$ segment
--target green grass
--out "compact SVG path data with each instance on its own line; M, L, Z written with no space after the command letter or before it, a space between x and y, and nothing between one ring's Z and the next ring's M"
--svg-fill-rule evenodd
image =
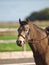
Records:
M5 52L9 51L7 52L18 51L23 51L23 48L18 46L16 43L0 43L0 52ZM8 40L17 39L17 36L0 36L0 40ZM29 51L30 49L29 45L28 44L27 42L26 45L26 50Z
M18 28L20 26L0 26L0 28ZM48 24L46 25L47 24L42 25L44 24L41 25L41 24L38 26L43 27L48 26Z
M23 48L18 46L16 43L9 43L7 44L3 43L5 44L0 44L0 52L7 52L18 51L23 51ZM29 51L31 50L28 44L26 44L26 50Z
M18 28L20 26L0 26L0 28Z
M0 24L0 28L18 28L19 26L18 25L14 26L10 25L12 26L8 25L3 25L1 26Z
M0 36L0 40L10 40L17 39L17 36Z
M43 25L39 25L39 27L45 27L49 26L49 24L45 24Z

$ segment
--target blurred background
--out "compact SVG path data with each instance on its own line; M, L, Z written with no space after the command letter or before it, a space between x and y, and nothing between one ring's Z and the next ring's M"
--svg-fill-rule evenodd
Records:
M18 33L17 30L19 26L19 17L21 20L25 20L26 18L30 19L30 22L32 22L38 26L42 28L44 28L48 26L49 26L49 0L0 0L0 65L4 65L2 64L7 65L7 64L10 65L8 64L15 65L35 65L33 57L33 55L29 46L27 42L26 41L27 45L26 43L24 47L21 47L17 46L16 42Z
M23 51L22 47L19 47L16 45L17 33L18 35L17 30L19 26L19 23L18 22L20 17L22 20L26 20L24 19L29 18L31 22L32 22L40 27L45 28L47 26L49 26L49 0L0 0L0 52L9 51ZM26 48L27 52L29 50L30 51L31 50L29 46L28 45L27 43L26 45L27 47Z

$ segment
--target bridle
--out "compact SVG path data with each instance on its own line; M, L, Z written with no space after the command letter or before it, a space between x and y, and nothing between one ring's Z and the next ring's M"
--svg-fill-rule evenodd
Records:
M45 36L44 38L37 40L38 39L33 39L33 41L41 41L47 38L49 36Z
M30 31L30 28L28 32L24 37L22 34L17 35L20 36L25 39L26 39L26 38Z
M38 39L31 39L31 41L38 42L39 42L45 39L46 38L48 38L48 36L47 34L44 38L40 39L36 40ZM24 36L21 34L19 36L23 37L25 40L27 36L30 32L30 29L29 29L27 34Z
M25 39L25 38L22 34L18 35Z
M45 39L46 38L48 38L48 36L46 36L43 38L38 40L36 39L32 39L29 41L38 42L39 42ZM22 38L26 39L26 37L29 33L30 31L30 29L25 37L21 34L18 36L24 37Z

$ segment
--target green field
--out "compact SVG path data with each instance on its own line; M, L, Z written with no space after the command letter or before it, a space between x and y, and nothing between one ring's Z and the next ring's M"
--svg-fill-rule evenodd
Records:
M23 51L23 48L18 46L16 43L0 43L0 52L6 52L19 51ZM17 36L0 36L0 40L12 40L17 39ZM28 44L27 42L26 46L26 50L29 51L30 49L29 45Z
M17 36L0 36L0 40L12 40L17 39Z
M0 52L7 52L18 51L23 51L23 48L18 46L16 43L6 43L8 44L3 43L5 44L0 44ZM26 51L30 51L31 50L27 42L26 47Z
M18 51L23 51L23 48L16 45L18 44L15 43L6 43L8 44L4 43L2 44L1 42L0 44L0 52L5 52L9 51L7 52ZM1 34L0 39L1 40L13 40L17 39L17 32L15 37L15 35L11 35L13 33L14 34L14 32L10 33L11 32L6 32L2 33L1 31L0 36ZM0 23L0 28L15 28L19 27L19 24L17 23L11 22L5 23L7 22L3 23ZM45 21L47 22L37 22L39 21L35 22L35 24L36 24L40 27L44 27L49 26L49 22ZM26 44L26 50L29 51L31 50L28 44ZM8 37L7 33L10 34Z
M0 22L0 28L16 28L20 25L19 24L18 22Z
M19 27L19 23L17 22L0 22L0 28L18 28ZM37 25L42 27L49 26L49 21L32 21L33 23Z
M39 25L39 27L45 27L49 26L49 24L47 24L41 25L43 24Z
M18 26L0 26L0 28L18 28L20 26L16 25ZM49 24L43 24L45 25L42 24L37 25L41 27L49 26Z
M18 28L18 26L0 26L0 28Z

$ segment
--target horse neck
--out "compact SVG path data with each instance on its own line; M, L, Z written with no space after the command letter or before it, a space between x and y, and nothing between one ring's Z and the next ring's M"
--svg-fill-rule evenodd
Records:
M43 49L44 51L43 52L41 51L41 53L44 53L46 49L48 44L47 41L48 43L47 37L46 39L45 36L46 38L46 33L42 30L39 28L35 26L31 23L30 24L30 32L31 30L30 35L30 39L29 44L32 50L34 49L34 52L41 47L41 50ZM41 40L42 39L45 38L42 42L36 40ZM47 42L43 41L46 40ZM38 46L37 48L35 47ZM39 44L39 42L40 42L40 43ZM43 43L45 44L42 44ZM44 45L46 46L43 46ZM39 47L39 48L38 49L38 47ZM39 52L40 52L40 51L39 50Z
M30 35L33 39L37 39L38 36L38 40L40 37L40 39L46 37L46 35L45 31L41 28L40 28L31 22L29 24L30 29L31 33L30 31ZM42 38L41 36L42 34Z
M34 53L35 53L36 49L33 43L33 40L35 36L35 32L37 31L35 31L33 23L31 23L33 22L29 23L30 31L30 39L28 43ZM35 49L34 50L34 48L35 48Z
M36 35L36 31L32 22L29 23L30 31L30 38L33 39Z

